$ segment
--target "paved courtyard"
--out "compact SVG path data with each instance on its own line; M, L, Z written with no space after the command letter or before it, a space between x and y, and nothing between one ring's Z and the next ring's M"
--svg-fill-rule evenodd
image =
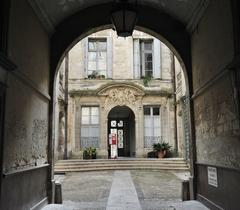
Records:
M62 183L63 204L61 205L54 204L46 206L43 210L78 210L82 209L95 210L141 210L207 210L207 208L195 201L181 202L181 185L182 179L188 178L188 174L182 173L176 173L164 171L148 171L134 170L132 171L108 171L94 172L74 173L70 173L60 176L56 176L57 180Z

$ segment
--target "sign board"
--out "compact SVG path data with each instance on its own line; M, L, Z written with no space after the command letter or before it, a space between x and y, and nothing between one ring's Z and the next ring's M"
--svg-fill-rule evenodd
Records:
M123 130L121 129L122 130L118 130L118 136L117 134L118 138L118 148L123 148Z
M109 143L111 146L112 142L112 134L109 134Z
M217 171L217 168L213 167L207 167L208 177L208 184L214 186L214 187L218 187Z
M117 139L116 134L112 134L112 145L116 145L117 143Z
M111 158L117 158L118 154L117 149L117 145L111 145Z

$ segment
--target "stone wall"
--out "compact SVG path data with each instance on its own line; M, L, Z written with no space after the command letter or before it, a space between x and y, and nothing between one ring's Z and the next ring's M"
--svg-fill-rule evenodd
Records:
M9 20L8 53L9 59L17 66L16 70L8 73L7 86L5 116L5 127L3 163L3 172L5 175L2 185L4 194L3 199L3 205L0 209L23 210L28 209L40 202L47 202L47 196L48 154L49 102L50 98L49 93L49 37L36 17L27 0L22 1L15 0L11 1L10 22ZM17 184L14 187L10 185L11 182L20 184L19 189L14 191L13 188L18 188ZM37 179L39 183L44 183L44 185L34 185ZM39 196L34 196L35 192L39 192ZM41 172L36 172L39 168Z
M157 39L152 36L143 32L138 31L134 31L133 36L125 38L117 37L116 33L112 30L108 29L109 30L103 30L92 34L88 37L95 38L109 38L113 49L112 56L112 79L116 79L127 80L134 78L133 61L133 39ZM85 60L86 56L84 54L86 53L85 46L87 38L84 38L75 45L69 52L69 79L72 80L84 79L86 77L84 67L85 69ZM160 79L171 80L173 76L171 70L172 54L169 48L165 44L161 42L160 47L160 66L161 70Z
M208 8L192 36L192 61L193 83L193 98L196 145L197 191L197 198L203 202L211 209L236 209L240 201L236 195L240 188L239 181L236 177L239 177L240 169L240 140L239 117L238 112L239 100L236 93L235 95L236 85L234 77L234 70L229 69L235 57L234 47L232 14L231 1L223 0L222 1L214 0L209 2ZM217 186L215 187L209 184L208 179L208 166L216 167L217 175Z
M38 165L38 161L43 163L47 162L47 150L46 150L48 138L48 114L49 102L48 95L49 87L49 44L47 35L38 21L30 7L26 1L21 2L17 1L12 1L12 12L10 12L15 15L10 17L9 40L9 58L17 65L17 69L13 73L9 75L8 82L9 87L7 91L6 106L6 130L5 134L4 163L4 167L7 172L13 170L30 165Z
M207 11L194 34L192 40L193 67L194 101L197 149L197 161L202 162L237 168L240 168L239 159L239 152L240 147L239 136L239 121L236 110L236 105L234 102L234 98L231 77L231 71L226 67L230 64L234 57L232 26L231 21L231 6L229 1L212 1ZM222 154L226 152L231 155L227 157Z

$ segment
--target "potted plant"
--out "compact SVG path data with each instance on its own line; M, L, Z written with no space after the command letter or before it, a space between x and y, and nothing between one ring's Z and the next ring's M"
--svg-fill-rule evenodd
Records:
M92 74L88 75L88 79L96 79L98 75L98 72L96 71L92 71Z
M158 158L164 158L169 151L170 151L171 147L169 144L169 143L163 141L159 143L154 143L153 146L154 151L157 153Z
M84 149L83 154L83 159L96 159L96 148L92 147L88 147Z
M149 85L150 80L151 82L152 76L151 75L148 75L140 77L143 79L143 83L145 87L148 87Z

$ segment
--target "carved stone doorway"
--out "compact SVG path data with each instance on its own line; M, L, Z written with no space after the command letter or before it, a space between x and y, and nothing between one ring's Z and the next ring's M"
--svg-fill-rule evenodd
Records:
M135 157L135 116L133 112L129 107L125 106L116 106L109 112L108 117L108 134L116 134L117 144L117 149L118 157ZM109 158L111 155L111 146L108 140L108 150Z

